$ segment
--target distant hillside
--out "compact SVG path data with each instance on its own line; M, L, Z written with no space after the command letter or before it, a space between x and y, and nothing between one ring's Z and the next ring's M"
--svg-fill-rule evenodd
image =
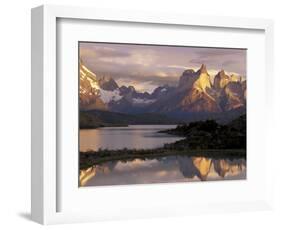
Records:
M172 119L162 114L153 113L135 114L136 115L113 112L97 110L89 110L91 111L86 111L80 112L80 129L95 128L107 126L120 126L135 125L139 125L144 124L142 125L155 124L177 124L178 120Z
M219 123L221 124L225 124L244 114L246 114L246 110L245 106L240 108L234 109L230 111L219 112L215 113L205 112L175 112L163 113L168 117L172 119L172 118L183 123L195 122L196 121L215 120Z
M106 124L98 117L94 115L91 115L85 112L80 112L79 117L80 115L79 119L80 125L79 123L80 129L91 129L106 126Z

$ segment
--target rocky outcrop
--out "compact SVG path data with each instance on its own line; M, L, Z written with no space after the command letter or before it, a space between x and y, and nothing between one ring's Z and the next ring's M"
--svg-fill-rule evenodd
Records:
M188 69L183 72L179 79L179 83L177 87L173 87L166 85L157 87L152 93L143 92L139 92L132 86L119 86L113 78L109 77L105 77L99 78L80 61L80 108L86 110L95 109L112 111L126 113L145 113L149 112L164 113L184 112L191 113L220 113L246 107L246 80L242 81L241 77L233 74L229 75L223 70L219 71L214 77L213 82L205 64L202 64L200 68L196 71L192 69Z
M101 100L100 95L100 87L98 83L97 76L91 71L80 61L79 66L79 76L80 80L79 91L79 97L80 107L82 110L89 109L95 109L106 110L107 108L106 104Z
M208 89L211 89L212 87L210 76L208 73L205 65L202 65L200 69L196 72L196 79L192 85L191 89L187 91L186 95L184 97L180 103L180 107L183 111L194 112L220 112L221 110L215 99L208 93Z

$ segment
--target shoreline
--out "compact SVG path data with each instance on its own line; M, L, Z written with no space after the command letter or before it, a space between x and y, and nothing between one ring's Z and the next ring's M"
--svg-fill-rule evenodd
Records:
M111 150L104 150L96 151L80 152L79 159L79 166L80 170L96 165L112 161L131 161L137 159L154 159L159 157L174 156L200 157L219 158L232 158L230 159L244 158L246 159L246 149L195 149L175 150L160 148L156 149L138 150L133 149Z
M124 127L135 126L140 125L138 126L158 125L169 126L173 125L176 126L180 124L176 123L162 124L157 123L153 124L155 123L146 123L142 124L115 124L117 125L113 124L104 125L96 127L87 126L89 127L83 126L84 127L79 127L79 130L89 130L101 128L120 127ZM162 131L158 131L159 133Z
M165 133L171 135L175 135L179 137L184 137L184 139L168 144L164 144L163 147L152 149L115 149L117 150L100 149L97 151L80 152L79 159L80 169L110 161L141 159L148 159L160 157L181 155L180 156L198 157L223 158L246 158L246 125L245 121L246 117L247 116L243 115L234 120L227 125L221 125L213 120L194 122L189 124L177 125L176 128L157 131L160 133Z

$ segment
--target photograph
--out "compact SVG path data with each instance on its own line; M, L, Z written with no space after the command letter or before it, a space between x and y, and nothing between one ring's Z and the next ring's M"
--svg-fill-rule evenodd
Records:
M78 41L78 60L77 64L78 74L79 109L78 113L79 121L78 149L79 165L78 179L79 187L166 183L180 183L211 181L242 180L247 179L247 137L246 103L247 99L247 49L231 47L214 47L150 44L111 43L90 41Z

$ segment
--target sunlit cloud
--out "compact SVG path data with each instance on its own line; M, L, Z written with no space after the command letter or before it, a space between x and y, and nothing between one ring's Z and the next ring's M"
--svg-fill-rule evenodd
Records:
M90 43L80 43L80 57L83 61L85 65L99 76L110 76L116 80L119 85L127 85L131 84L137 89L143 91L150 91L158 86L167 84L173 86L177 85L180 77L184 70L189 69L193 69L197 71L203 63L207 66L208 71L212 78L223 68L226 73L240 75L246 78L246 50L238 49L226 49L210 48L188 47L162 46L140 45L117 44L101 43Z
M171 68L178 69L182 69L182 70L190 68L191 67L179 65L169 65L166 67Z
M134 88L138 91L142 92L146 92L150 93L153 92L154 89L158 87L159 86L150 81L141 82L133 80L132 80L125 78L121 78L116 80L117 84L121 86L123 85L128 87L129 86L134 86Z

